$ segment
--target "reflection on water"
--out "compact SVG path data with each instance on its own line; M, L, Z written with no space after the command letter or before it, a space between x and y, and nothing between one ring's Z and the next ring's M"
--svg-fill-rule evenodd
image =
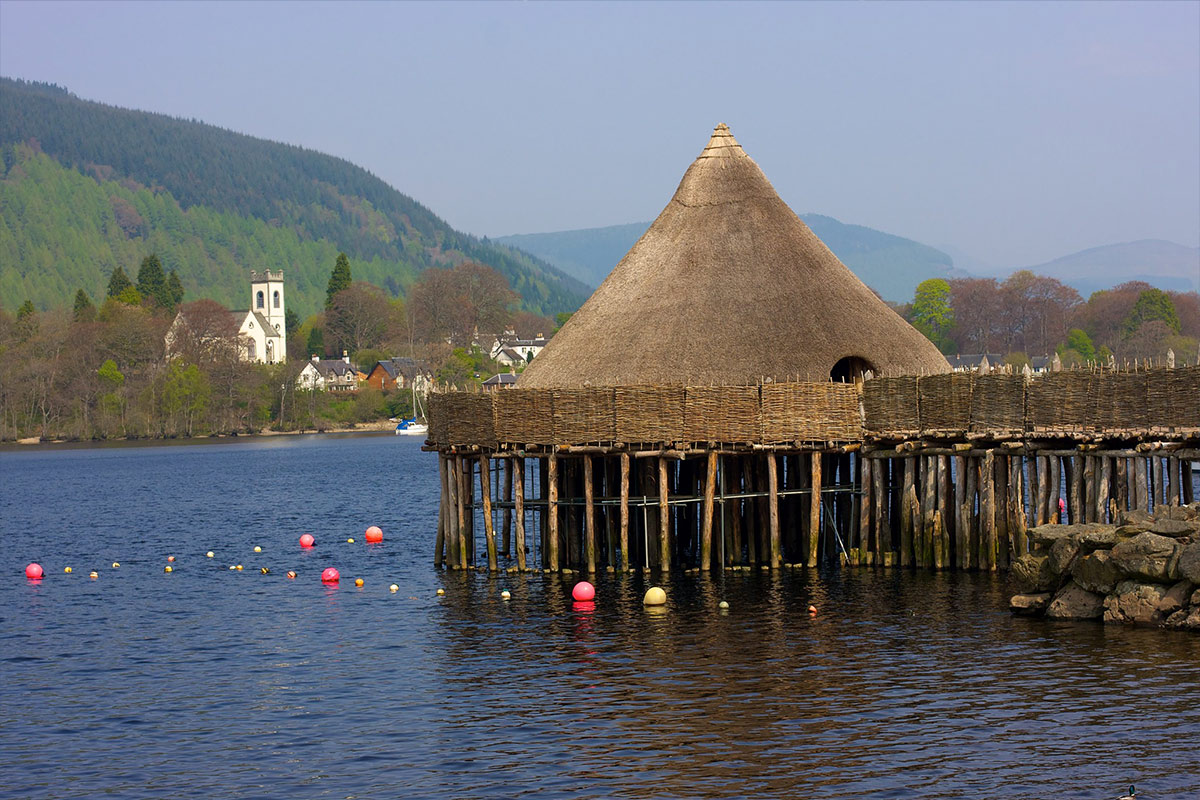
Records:
M107 792L124 797L916 797L1113 798L1134 782L1145 798L1200 795L1194 745L1200 730L1200 636L1011 618L1003 577L882 571L743 573L707 578L672 575L665 609L641 607L650 576L599 576L594 604L572 602L569 581L556 576L437 573L429 564L436 513L432 457L395 438L291 437L284 443L0 454L0 744L5 760L4 792L16 797L77 797ZM345 544L371 523L384 527L383 545ZM18 577L28 559L43 562L48 578L34 585ZM342 572L342 585L324 588L316 576L331 564ZM312 552L295 545L306 530L319 540ZM173 575L161 573L167 552L178 557Z

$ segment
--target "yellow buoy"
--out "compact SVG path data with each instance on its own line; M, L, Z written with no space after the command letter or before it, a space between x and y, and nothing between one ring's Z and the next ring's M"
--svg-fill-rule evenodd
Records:
M655 586L648 589L644 597L644 605L649 606L658 606L665 605L667 599L665 591L661 588Z
M394 583L389 586L389 590L392 594L397 592L399 588L397 584Z
M260 573L264 575L269 574L269 570L267 567L263 567L261 568L260 569Z
M262 549L261 546L256 546L252 550L256 553L261 553Z
M503 590L500 595L501 599L505 600L509 600L512 596L508 590Z
M212 558L215 556L214 555L213 551L209 551L205 554L207 558Z
M354 543L355 541L355 539L351 537L352 538L347 538L347 543Z
M67 565L64 569L64 573L71 573L72 571L72 567Z
M724 600L721 600L718 605L719 609L726 610L729 608L728 602Z
M440 588L439 587L436 591L437 596L442 596L445 594L444 589Z
M167 564L164 568L164 572L167 573L171 573L173 570L172 566L168 565Z
M120 567L120 563L114 561L112 564L112 568L116 569Z
M355 583L356 587L362 587L364 584L364 580L361 578L357 578L356 580L355 578Z
M234 568L238 571L242 571L243 569L243 565L239 564Z

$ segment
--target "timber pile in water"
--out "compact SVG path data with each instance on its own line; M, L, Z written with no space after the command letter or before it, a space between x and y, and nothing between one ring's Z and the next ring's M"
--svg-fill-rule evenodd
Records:
M1010 605L1014 613L1061 619L1102 619L1110 623L1140 624L1200 632L1200 503L1174 507L1162 507L1155 516L1142 511L1122 511L1116 524L1043 525L1029 530L1033 551L1018 558L1012 565L1012 577L1020 593L1012 597Z

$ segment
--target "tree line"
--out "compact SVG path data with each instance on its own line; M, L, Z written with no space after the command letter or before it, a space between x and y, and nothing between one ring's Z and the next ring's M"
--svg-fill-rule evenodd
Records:
M912 302L895 309L945 353L1000 353L1017 364L1032 357L1058 354L1066 365L1080 365L1090 362L1164 360L1169 349L1189 363L1196 363L1200 344L1200 293L1164 291L1137 280L1092 293L1086 300L1074 289L1057 280L1025 270L1017 272L1002 281L992 278L929 279L918 285Z

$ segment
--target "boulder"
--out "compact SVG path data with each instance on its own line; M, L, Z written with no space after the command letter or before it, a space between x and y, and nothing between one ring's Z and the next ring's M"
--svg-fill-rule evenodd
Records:
M1104 621L1139 624L1157 624L1163 621L1163 615L1158 607L1166 591L1166 587L1155 584L1140 583L1136 581L1123 581L1115 588L1114 592L1104 599Z
M1158 609L1165 617L1187 606L1192 592L1192 584L1185 580L1172 585L1164 594L1158 605Z
M1117 521L1120 526L1140 526L1143 531L1148 529L1150 525L1154 522L1154 518L1146 511L1139 509L1133 509L1129 510L1123 510L1119 512Z
M1116 584L1121 579L1121 574L1112 562L1111 553L1107 551L1102 550L1081 557L1076 560L1072 568L1071 573L1075 582L1088 591L1104 595L1112 592Z
M1200 521L1200 503L1192 503L1192 504L1177 506L1162 506L1157 512L1156 517L1160 519L1164 518L1173 520L1190 521Z
M1182 548L1178 563L1180 577L1200 586L1200 542L1195 542Z
M1077 529L1085 526L1075 526L1056 524L1047 524L1027 529L1027 536L1035 548L1046 548L1052 545L1055 541L1080 533Z
M1105 608L1105 599L1103 595L1088 591L1072 580L1058 592L1048 606L1046 613L1047 617L1057 619L1097 619L1103 615Z
M1061 581L1060 576L1052 570L1049 557L1040 555L1024 554L1013 562L1010 569L1012 578L1019 592L1026 594L1031 593L1047 592L1056 589Z
M1200 607L1200 589L1196 589L1193 593L1190 599L1190 603L1192 606L1196 606Z
M1049 560L1051 569L1057 576L1067 573L1080 550L1079 540L1073 537L1063 537L1055 540L1050 547Z
M1090 530L1086 530L1077 537L1082 552L1091 552L1099 550L1110 550L1121 541L1143 531L1139 530L1125 535L1121 535L1121 529L1105 525L1103 530L1096 526Z
M1035 616L1043 613L1050 601L1052 595L1048 592L1041 593L1019 594L1013 596L1010 600L1010 608L1013 613L1020 615L1028 615Z
M1196 606L1189 609L1182 609L1171 614L1165 621L1165 626L1170 628L1200 632L1200 607Z
M1200 523L1168 518L1160 518L1149 528L1149 532L1173 538L1179 538L1200 533Z
M1153 581L1167 582L1176 578L1170 574L1173 566L1177 573L1176 543L1173 539L1148 532L1144 532L1115 546L1111 551L1113 565L1127 576Z

